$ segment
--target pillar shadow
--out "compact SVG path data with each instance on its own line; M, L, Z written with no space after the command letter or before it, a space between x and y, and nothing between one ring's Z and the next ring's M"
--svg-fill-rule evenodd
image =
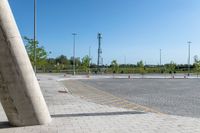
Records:
M85 113L71 114L59 114L51 115L52 118L65 117L80 117L95 116L107 116L122 115L127 115L142 114L147 114L145 112L133 111L125 111L121 112L107 112L93 113Z
M7 128L11 128L10 124L8 124L10 123L6 121L4 122L0 122L0 129Z
M91 113L86 113L70 114L59 114L51 115L52 118L56 118L67 117L81 117L96 116L114 116L125 115L129 115L142 114L146 114L146 112L134 111L121 111L123 112L119 111L121 112L107 112ZM17 128L12 126L11 126L8 121L2 121L4 122L0 122L0 129L11 128Z

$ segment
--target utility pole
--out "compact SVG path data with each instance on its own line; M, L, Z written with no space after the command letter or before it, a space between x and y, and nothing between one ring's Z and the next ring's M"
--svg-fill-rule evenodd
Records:
M190 44L193 42L189 41L187 42L188 44L188 77L190 74Z
M90 60L91 60L91 46L89 46L89 58L90 58ZM91 61L90 62L91 62Z
M126 56L124 56L124 64L126 67Z
M34 0L34 41L33 39L34 43L34 70L36 74L37 70L37 66L35 65L37 65L36 56L36 44L37 46L36 41L36 11L37 5L36 0Z
M76 37L77 34L76 33L72 33L73 37L73 75L75 75L76 74L75 69L76 62L75 61L75 45L76 41L75 43L76 39L75 41Z
M160 73L162 73L162 49L160 49Z
M98 69L100 67L101 55L102 54L101 43L102 36L101 33L98 33L98 37L97 35L98 41L98 58L97 63Z
M162 49L160 49L160 67L162 64Z
M90 70L91 58L91 46L89 46L89 72L90 74Z

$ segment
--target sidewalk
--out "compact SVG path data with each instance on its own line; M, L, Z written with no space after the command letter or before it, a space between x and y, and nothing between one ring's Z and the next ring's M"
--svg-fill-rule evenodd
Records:
M41 75L38 75L39 81L46 101L52 117L52 122L48 125L27 127L11 128L5 123L7 120L3 111L0 106L0 133L200 133L200 119L176 116L172 116L168 115L153 113L121 108L102 105L84 100L79 97L66 92L66 88L58 81L61 78L57 75L52 76L45 74Z

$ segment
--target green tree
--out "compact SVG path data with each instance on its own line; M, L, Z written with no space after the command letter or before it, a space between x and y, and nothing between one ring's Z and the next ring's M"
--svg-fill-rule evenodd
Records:
M146 71L145 70L144 64L142 60L138 62L137 61L137 66L139 70L139 73L143 75L144 75Z
M55 69L53 68L56 68L56 60L53 58L48 58L47 60L47 64L46 69L49 71L47 72L51 72Z
M197 73L197 77L198 77L200 70L200 61L197 55L195 56L194 57L194 64L195 70Z
M81 64L80 57L76 57L75 60L76 67L81 66ZM69 61L71 66L73 65L73 61L74 57L71 57Z
M83 69L85 72L89 72L89 70L90 60L91 60L89 56L87 55L83 57L82 60L82 65Z
M113 73L118 73L119 67L118 62L117 64L117 60L113 60L111 63L111 66Z
M137 63L137 67L142 68L140 67L144 67L144 64L142 60L138 62Z
M172 60L169 64L165 64L165 67L166 71L170 73L171 74L175 73L176 71L175 72L176 66L176 65Z
M67 65L68 67L70 63L66 56L62 55L61 55L55 59L57 66L58 64L59 69L66 69L67 67Z
M45 68L45 67L47 64L47 55L48 55L44 47L43 46L39 46L39 42L37 41L35 42L36 46L36 66L40 68ZM27 51L29 58L33 66L34 64L34 40L27 37L22 38L24 39L26 51Z

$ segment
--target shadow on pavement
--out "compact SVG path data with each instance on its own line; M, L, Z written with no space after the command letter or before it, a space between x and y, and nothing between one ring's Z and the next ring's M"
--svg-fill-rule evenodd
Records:
M11 128L10 124L8 123L10 122L0 122L0 129L7 128Z
M95 113L86 113L72 114L61 114L51 115L52 118L63 117L79 117L94 116L106 116L121 115L126 115L141 114L145 114L145 112L133 111L125 111L121 112L109 112Z

